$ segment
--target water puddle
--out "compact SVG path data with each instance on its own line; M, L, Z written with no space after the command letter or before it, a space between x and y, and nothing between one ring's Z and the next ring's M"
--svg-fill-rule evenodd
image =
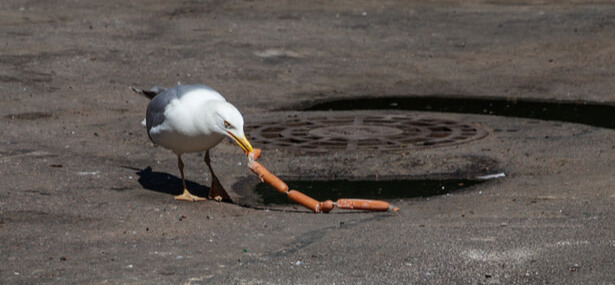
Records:
M549 101L514 98L470 98L435 96L421 96L407 97L397 97L361 98L343 99L317 103L301 110L306 111L323 111L332 110L336 111L359 110L404 110L461 113L490 115L510 117L530 118L534 119L578 123L611 129L615 128L615 120L613 116L615 112L615 105L584 102Z
M434 179L418 180L401 180L375 181L340 180L326 181L312 181L290 180L283 179L291 189L295 189L319 201L330 200L336 200L340 198L353 198L386 200L405 199L427 197L446 194L476 185L485 181L480 179L452 179L438 180ZM293 204L286 196L281 194L265 184L260 183L255 186L254 191L261 197L263 205L272 205Z

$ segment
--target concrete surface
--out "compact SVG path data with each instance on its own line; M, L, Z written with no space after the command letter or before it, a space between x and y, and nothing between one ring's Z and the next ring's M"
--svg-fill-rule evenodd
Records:
M273 211L216 202L196 203L173 202L171 194L180 190L174 154L152 146L140 124L148 101L131 93L127 86L171 85L177 83L207 83L222 93L252 120L316 99L370 96L438 94L576 100L615 104L615 6L607 1L435 1L414 3L353 1L302 3L266 1L5 1L0 2L0 248L0 284L497 284L615 284L615 134L614 130L567 123L471 115L429 114L482 123L493 131L485 139L453 147L411 152L414 160L446 162L448 157L486 156L495 160L508 177L451 195L392 202L403 209L397 213L336 212L320 216L300 210ZM251 175L238 148L227 142L217 147L212 158L218 177L238 177ZM201 154L185 156L188 186L205 192L209 183ZM284 172L282 164L297 167L308 158L265 149L263 160L274 170ZM361 167L361 152L345 168ZM327 160L313 162L315 167L327 169Z

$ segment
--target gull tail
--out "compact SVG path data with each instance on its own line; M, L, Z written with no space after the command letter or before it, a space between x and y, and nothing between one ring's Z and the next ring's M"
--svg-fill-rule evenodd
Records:
M149 90L144 90L133 86L129 86L130 89L136 93L137 93L144 96L145 97L151 99L153 98L160 93L166 90L166 88L162 88L158 86L155 86L153 87Z

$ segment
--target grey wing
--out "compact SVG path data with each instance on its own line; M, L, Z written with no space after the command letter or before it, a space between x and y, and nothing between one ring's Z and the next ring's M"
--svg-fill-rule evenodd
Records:
M164 114L167 106L172 100L179 98L178 93L176 88L167 89L155 96L149 104L146 113L146 126L148 134L151 140L150 131L152 128L161 124L165 121L166 118Z

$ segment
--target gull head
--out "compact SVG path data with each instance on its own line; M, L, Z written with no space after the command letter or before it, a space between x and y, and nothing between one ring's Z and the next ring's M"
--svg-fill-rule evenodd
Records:
M215 105L216 112L215 121L215 131L231 138L246 154L252 151L253 148L245 136L243 128L244 122L242 115L233 105L227 102L221 102Z

